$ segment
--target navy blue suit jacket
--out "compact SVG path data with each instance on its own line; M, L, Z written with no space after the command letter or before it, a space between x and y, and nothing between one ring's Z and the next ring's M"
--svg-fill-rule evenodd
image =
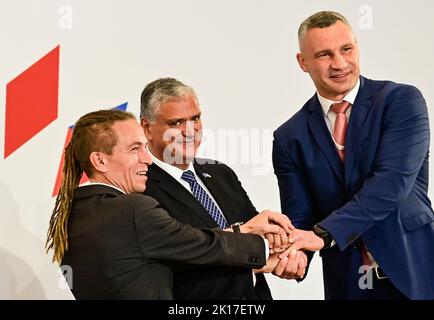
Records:
M325 293L326 299L360 299L364 293L358 286L359 268L362 264L358 243L361 238L375 259L394 285L410 299L434 299L434 215L427 193L428 186L429 122L425 100L419 90L412 86L386 81L375 81L361 77L361 85L352 109L347 131L345 157L345 163L341 162L325 122L321 107L316 94L290 119L274 132L273 163L279 185L282 211L288 215L296 227L309 230L317 223L331 233L337 245L320 253L323 259Z

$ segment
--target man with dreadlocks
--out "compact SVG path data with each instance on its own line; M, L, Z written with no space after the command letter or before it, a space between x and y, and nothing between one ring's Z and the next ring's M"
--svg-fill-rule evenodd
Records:
M148 167L152 162L147 149L147 141L142 129L132 114L115 110L102 110L85 114L76 123L71 141L66 148L62 183L50 221L46 246L54 251L53 260L61 265L71 266L73 277L71 289L76 299L172 299L172 274L170 266L179 263L223 265L250 268L261 268L266 263L266 245L259 235L288 232L293 228L286 216L266 211L247 222L244 229L255 234L247 234L227 232L217 229L200 230L182 224L171 217L153 198L143 195ZM90 185L77 187L84 171L90 179Z

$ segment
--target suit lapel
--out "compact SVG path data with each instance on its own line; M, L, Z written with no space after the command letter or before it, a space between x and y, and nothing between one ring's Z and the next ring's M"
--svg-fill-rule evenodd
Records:
M332 168L338 179L344 185L344 179L343 175L344 173L342 164L333 142L331 138L330 133L325 122L321 107L316 95L311 99L308 109L312 112L308 120L308 124L311 131L311 133L314 137L321 151L324 155Z
M208 212L200 203L194 196L191 192L190 192L170 175L158 166L154 164L152 164L148 172L148 175L150 179L154 180L156 184L158 184L160 189L165 193L181 204L186 206L192 212L198 216L208 227L213 228L217 227L216 223Z
M367 78L360 77L361 80L359 92L352 108L346 136L345 151L345 173L346 187L348 188L351 179L351 175L359 144L361 133L372 103L372 93L369 86Z

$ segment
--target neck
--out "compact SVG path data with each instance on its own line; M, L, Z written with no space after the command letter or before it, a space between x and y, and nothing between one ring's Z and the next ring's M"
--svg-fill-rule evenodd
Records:
M189 160L185 158L183 158L181 163L176 163L180 161L178 161L174 158L169 160L173 160L171 161L165 161L163 155L155 153L154 152L152 148L150 148L150 151L153 157L166 164L171 165L178 168L182 170L184 170L188 169L188 168L193 161L194 159Z
M110 178L103 174L95 174L92 178L88 178L91 183L100 183L109 185L118 189L124 192L125 193L127 193L123 188L110 179Z
M175 164L173 165L179 168L179 169L184 170L188 169L189 165L190 164Z

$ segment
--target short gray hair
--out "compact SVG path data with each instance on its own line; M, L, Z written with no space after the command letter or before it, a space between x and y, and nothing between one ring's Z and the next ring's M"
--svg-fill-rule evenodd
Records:
M155 120L155 117L159 107L164 103L175 100L186 98L190 96L194 98L197 103L197 98L193 88L174 78L168 78L160 78L148 84L141 93L141 102L140 117L141 119L145 118L151 121Z
M310 16L302 22L298 30L298 37L299 47L301 51L302 43L308 31L314 28L326 28L334 24L338 21L340 21L346 25L351 29L351 26L347 19L344 16L337 12L331 11L320 11Z

